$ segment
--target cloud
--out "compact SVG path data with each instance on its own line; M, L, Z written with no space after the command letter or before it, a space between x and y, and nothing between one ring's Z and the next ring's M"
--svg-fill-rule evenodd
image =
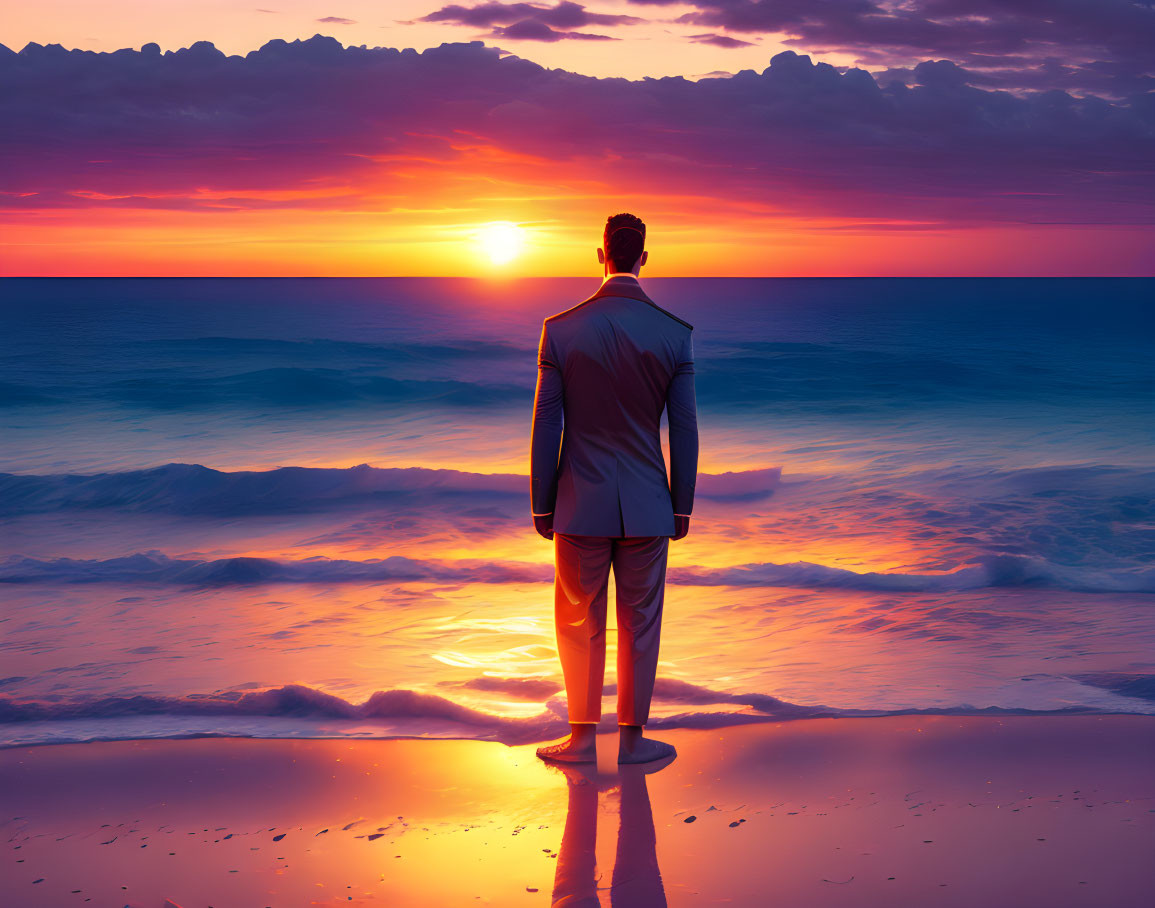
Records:
M1036 64L1002 65L986 65L981 68L966 68L948 60L923 61L912 67L891 67L874 73L875 79L884 85L896 80L910 86L924 84L923 79L936 68L952 67L957 83L986 89L1044 91L1055 90L1104 96L1137 97L1155 90L1155 76L1136 71L1125 64L1113 61L1105 62L1069 63L1053 58L1047 58Z
M897 78L882 84L861 68L841 70L790 51L777 54L766 69L695 82L684 78L600 79L544 67L474 41L424 50L343 46L329 36L303 41L275 40L244 56L225 56L207 41L163 54L156 45L102 54L29 43L19 54L0 48L0 75L9 89L0 100L0 121L8 125L0 142L0 206L30 208L113 204L195 206L231 199L236 208L283 203L297 194L311 210L386 210L419 179L432 190L452 174L501 172L505 179L547 186L583 180L650 193L760 206L776 215L930 221L940 224L1038 223L1147 224L1155 217L1155 98L1145 92L1117 102L1052 90L1024 96L972 86L969 74L951 61L915 66L911 86Z
M315 20L320 23L331 24L350 25L357 24L356 20L335 16L328 16Z
M620 40L610 36L591 33L568 31L558 31L543 23L530 20L526 20L509 26L495 28L492 33L493 37L532 41L551 42L570 39L583 40Z
M860 63L905 66L934 56L964 65L1002 70L1005 76L1018 70L1038 82L1040 65L1054 64L1088 68L1088 77L1095 82L1095 68L1106 61L1122 65L1129 75L1115 88L1126 94L1128 77L1152 74L1155 39L1155 6L1124 0L1079 0L1045 4L1024 0L827 0L819 3L808 0L628 0L638 6L694 6L695 10L676 17L678 23L738 32L787 35L786 44L817 53L834 52L853 54ZM1063 88L1068 86L1051 82L1047 88Z
M440 23L491 28L487 37L546 42L555 42L563 40L619 40L607 35L582 32L573 29L593 25L630 25L642 23L644 19L628 15L595 13L569 0L561 0L555 6L521 2L510 3L490 2L469 7L453 4L441 8L415 21Z
M712 34L700 34L696 35L687 36L687 40L693 43L706 44L726 49L734 49L742 47L756 46L754 42L745 41L728 36Z
M630 25L644 23L645 19L629 15L594 13L577 3L562 0L553 6L522 2L509 3L489 2L467 7L456 4L446 6L416 20L426 22L438 22L479 27L490 27L530 21L565 30L593 25Z

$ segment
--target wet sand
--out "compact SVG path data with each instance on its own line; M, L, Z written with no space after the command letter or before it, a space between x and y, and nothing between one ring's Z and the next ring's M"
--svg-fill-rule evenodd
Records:
M654 772L612 764L614 738L602 737L600 766L563 771L537 761L532 748L477 741L197 739L62 745L0 751L0 821L4 831L0 905L29 908L77 905L202 908L363 905L413 906L660 905L950 906L1147 908L1155 887L1155 719L1138 716L909 717L813 720L660 734L678 747L678 759Z

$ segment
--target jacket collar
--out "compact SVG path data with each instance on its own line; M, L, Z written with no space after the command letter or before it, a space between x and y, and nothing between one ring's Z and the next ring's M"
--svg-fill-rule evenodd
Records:
M606 278L599 289L583 302L589 302L600 297L609 296L632 298L646 302L652 305L657 305L645 293L642 289L639 282L636 278L620 276Z
M592 295L577 305L583 305L601 297L625 297L643 301L688 328L692 330L693 326L689 323L659 306L644 293L637 278L618 276L605 279L599 289Z

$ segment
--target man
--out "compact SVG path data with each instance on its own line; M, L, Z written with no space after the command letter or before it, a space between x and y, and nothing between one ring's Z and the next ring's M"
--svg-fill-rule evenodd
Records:
M555 543L555 620L558 647L566 688L571 736L537 751L542 759L579 763L596 761L595 729L600 718L604 671L608 574L614 569L618 626L617 697L620 763L644 763L674 755L673 746L643 736L656 673L669 539L682 539L688 532L696 480L698 447L691 325L656 305L643 291L637 274L648 259L644 222L624 212L608 217L598 258L606 273L601 287L588 300L544 320L540 342L530 461L532 512L537 532ZM668 412L670 471L668 479L659 434L662 411Z

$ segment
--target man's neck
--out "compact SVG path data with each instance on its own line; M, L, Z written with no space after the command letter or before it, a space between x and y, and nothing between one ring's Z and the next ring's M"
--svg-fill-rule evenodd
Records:
M605 279L624 276L634 278L635 280L639 280L638 274L631 272L614 272L605 274Z

